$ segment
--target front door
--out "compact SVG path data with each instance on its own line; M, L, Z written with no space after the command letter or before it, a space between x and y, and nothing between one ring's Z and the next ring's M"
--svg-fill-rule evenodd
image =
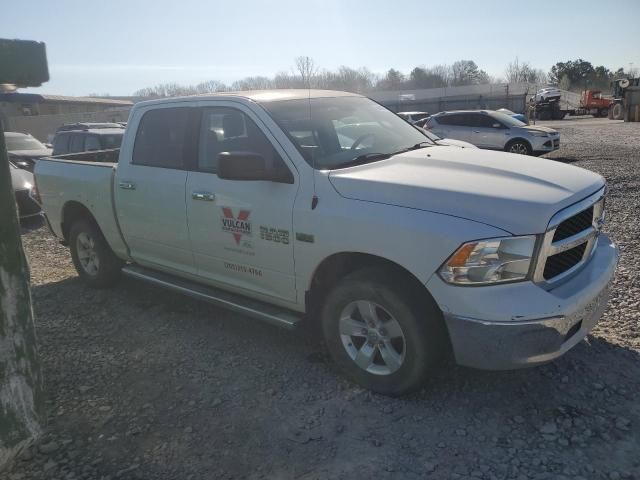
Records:
M269 133L259 126L263 123L246 107L221 102L219 107L203 107L201 116L198 159L194 171L190 171L187 180L187 210L191 243L198 274L211 283L254 292L286 302L296 302L294 267L292 218L293 205L298 187L294 167L283 160L285 153ZM221 179L217 176L217 157L220 152L256 152L280 169L288 169L291 182L255 181L236 181Z
M473 113L473 121L471 143L481 148L494 149L503 149L508 137L504 134L510 131L502 125L499 121L484 113Z
M185 195L185 186L187 179L186 160L191 150L189 146L188 123L193 108L182 107L153 109L143 114L138 127L130 164L121 164L116 172L115 191L115 202L118 220L133 259L140 264L180 273L195 273L187 223Z

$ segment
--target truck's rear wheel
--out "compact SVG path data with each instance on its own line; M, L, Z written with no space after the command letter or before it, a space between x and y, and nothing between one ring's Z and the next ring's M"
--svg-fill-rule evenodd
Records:
M322 315L323 334L330 354L340 370L353 381L370 390L387 395L399 395L418 389L423 383L430 368L438 358L447 340L441 312L426 292L415 292L400 275L381 269L366 269L347 276L329 293L324 304Z
M72 260L77 272L83 281L93 288L105 288L113 285L118 278L123 263L113 252L107 243L99 228L92 222L86 219L81 219L74 222L70 229L69 240Z

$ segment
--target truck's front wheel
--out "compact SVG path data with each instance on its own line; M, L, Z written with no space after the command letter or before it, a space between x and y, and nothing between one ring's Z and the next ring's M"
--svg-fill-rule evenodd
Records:
M426 292L417 292L401 276L382 269L368 269L348 275L329 293L324 304L322 318L324 338L332 358L343 373L357 383L370 390L387 395L400 395L417 389L422 385L430 368L438 358L447 342L441 311Z
M69 236L70 247L73 263L80 277L90 286L94 288L105 288L113 285L119 276L122 265L122 261L115 256L98 227L91 221L81 218L72 224Z

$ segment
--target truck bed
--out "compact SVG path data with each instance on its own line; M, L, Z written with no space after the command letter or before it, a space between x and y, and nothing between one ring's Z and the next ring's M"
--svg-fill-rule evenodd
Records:
M126 246L121 236L116 218L113 197L113 185L117 164L112 162L102 162L88 159L84 160L76 157L87 158L86 155L73 154L57 157L44 158L38 161L34 173L39 194L50 225L55 234L61 239L65 238L63 227L64 217L71 205L81 205L87 208L101 229L108 242L116 253L126 252ZM100 152L88 152L94 154Z

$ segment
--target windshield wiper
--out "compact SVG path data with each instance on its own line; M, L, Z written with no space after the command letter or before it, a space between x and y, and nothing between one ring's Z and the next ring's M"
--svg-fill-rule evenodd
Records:
M423 141L411 146L393 153L392 155L395 155L419 149L428 147L433 146L433 143L428 141Z
M351 160L341 164L335 168L345 168L360 165L390 158L394 154L382 153L369 153L358 156Z

